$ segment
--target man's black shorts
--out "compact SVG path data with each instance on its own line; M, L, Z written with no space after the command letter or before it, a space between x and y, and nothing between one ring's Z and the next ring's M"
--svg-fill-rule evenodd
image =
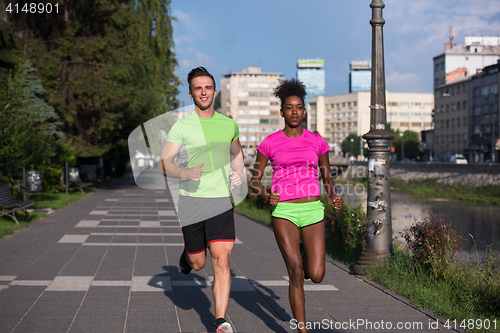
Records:
M183 227L182 230L184 238L186 252L190 254L198 253L204 251L212 242L225 241L235 242L234 208L232 208L223 213L203 221L188 225Z

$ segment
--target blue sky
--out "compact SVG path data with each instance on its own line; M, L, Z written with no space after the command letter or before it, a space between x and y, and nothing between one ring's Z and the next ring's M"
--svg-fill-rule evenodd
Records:
M259 66L265 71L282 73L285 78L296 77L296 62L298 58L312 58L317 57L325 59L326 83L326 95L348 93L349 63L354 60L370 60L371 56L371 0L220 0L212 1L190 0L172 0L171 9L173 15L177 20L173 22L175 50L179 66L176 73L183 83L178 98L190 104L186 80L187 73L194 67L204 66L215 76L218 86L223 75L250 66ZM500 1L456 0L386 0L382 15L386 21L384 28L384 38L386 89L392 92L405 92L432 93L432 58L444 52L444 45L448 40L448 27L455 27L455 43L464 44L464 35L500 36Z

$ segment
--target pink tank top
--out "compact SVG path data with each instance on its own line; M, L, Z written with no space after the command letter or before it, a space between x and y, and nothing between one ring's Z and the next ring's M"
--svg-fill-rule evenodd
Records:
M295 138L290 138L284 135L281 130L268 136L256 149L271 161L273 172L273 178L271 190L280 192L280 201L284 201L299 198L313 196L319 196L321 192L318 180L318 158L328 152L330 148L328 144L320 135L304 129L303 134Z

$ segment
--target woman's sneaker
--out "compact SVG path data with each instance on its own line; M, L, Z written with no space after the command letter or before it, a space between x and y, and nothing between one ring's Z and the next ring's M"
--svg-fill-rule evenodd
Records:
M232 333L233 331L232 326L227 322L226 322L224 318L221 318L217 319L214 326L215 328L215 332L218 333Z
M180 269L183 274L187 275L191 272L192 268L187 261L186 256L186 251L185 248L181 255L179 262Z
M310 279L310 278L307 272L305 260L305 249L303 244L301 241L300 246L300 253L302 258L303 264L304 278L305 280Z

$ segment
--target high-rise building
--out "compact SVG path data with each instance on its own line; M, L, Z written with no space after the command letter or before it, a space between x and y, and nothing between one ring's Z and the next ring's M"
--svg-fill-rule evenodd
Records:
M238 125L240 134L239 138L244 150L245 156L250 157L255 154L255 149L257 145L264 140L266 136L279 130L285 126L279 111L280 110L279 99L274 96L273 91L282 75L282 74L274 72L262 72L260 67L247 67L238 72L233 72L225 75L221 82L221 104L220 111L221 113L234 119Z
M309 99L308 111L308 121L311 127L318 131L335 151L339 151L343 140L351 133L361 136L370 131L370 109L371 91L346 94L313 97ZM386 92L387 123L394 129L399 129L400 131L411 130L420 134L421 131L431 129L433 102L433 95L429 93L396 93Z
M297 64L297 80L301 81L306 87L306 93L305 104L307 105L309 98L319 96L323 96L325 93L325 72L323 68L324 64L324 59L314 58L316 59L298 59ZM303 123L303 127L314 131L314 129L310 128L307 122L307 118L304 118Z
M474 108L469 101L473 93L469 88L472 76L482 71L484 67L496 64L500 56L500 36L465 36L465 45L457 45L452 43L453 35L450 28L450 42L445 44L445 51L434 58L434 97L435 101L434 120L435 125L434 132L434 156L439 160L447 162L452 155L466 153L470 145L471 131L469 124L469 117Z
M349 93L361 92L366 91L371 91L371 61L352 61L350 64L350 68L351 72L349 74Z

